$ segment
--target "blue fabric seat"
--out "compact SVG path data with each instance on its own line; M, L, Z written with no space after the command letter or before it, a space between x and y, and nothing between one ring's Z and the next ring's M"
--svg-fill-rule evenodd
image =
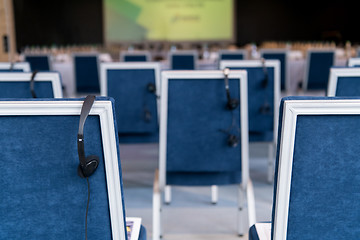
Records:
M240 69L242 70L246 70L248 74L248 97L249 141L252 142L268 142L268 182L272 182L273 176L274 148L277 130L278 107L280 94L280 64L279 60L251 60L229 61L225 60L220 62L221 69L228 68L234 70Z
M251 182L248 175L248 136L247 125L241 124L247 121L247 92L246 88L247 82L245 71L232 71L229 76L229 84L231 97L236 99L242 104L233 110L226 109L227 101L223 71L195 71L177 72L167 71L162 74L161 99L161 107L159 165L159 178L160 192L154 191L158 197L166 185L193 186L204 186L234 184L239 184L243 187L238 189L249 196L249 188L247 184ZM230 147L227 142L230 134L237 136L239 142L236 147ZM154 239L159 239L160 217L153 224ZM161 200L153 209L155 215L160 214ZM249 207L249 212L255 211Z
M120 61L125 62L146 62L151 60L151 55L149 51L128 51L124 52L120 52Z
M360 108L360 98L320 97L288 97L283 99L280 107L279 128L279 134L277 151L271 230L271 239L357 239L360 233L358 212L354 210L359 208L359 181L360 163L358 159L359 153L358 142L360 118L359 112ZM261 238L256 226L250 229L249 238L253 240L258 239L270 239L269 235L265 238Z
M359 57L357 58L352 58L348 59L348 66L351 67L360 67L360 59Z
M360 96L360 68L356 67L344 67L340 68L331 68L330 73L329 84L327 94L327 96L338 96L343 97L350 96L348 97L355 96Z
M34 71L51 71L52 69L51 64L50 55L44 54L45 55L38 54L36 55L25 55L25 61L30 63L31 70Z
M0 177L1 186L0 193L0 239L83 239L85 234L85 216L88 193L87 182L84 178L80 178L77 173L79 163L77 145L77 136L79 125L79 114L84 99L38 99L34 100L22 99L6 100L0 99L0 148L2 153L1 164L2 173ZM88 215L88 226L87 231L89 239L126 239L125 214L122 186L118 139L115 133L116 125L113 100L108 98L97 98L84 127L85 151L86 155L99 155L99 166L93 175L89 177L91 193ZM146 239L146 231L142 228L142 239ZM10 100L12 104L12 109L7 108Z
M88 54L73 54L73 60L75 77L76 85L76 91L79 95L79 93L93 93L98 94L100 91L99 77L98 62L98 54Z
M25 72L21 69L0 69L0 72Z
M9 62L0 62L0 72L30 72L30 64L27 62L17 62L13 63Z
M245 61L221 61L220 65L222 69L227 68L234 70L246 70L248 74L248 94L249 128L249 142L270 142L274 141L274 123L276 121L278 106L280 87L280 63L276 60L266 60L265 62L266 70L264 70L263 63L257 60L249 60ZM267 74L267 82L265 77Z
M170 51L168 55L170 69L175 70L195 70L197 69L197 65L198 55L197 51L188 51L182 50L184 51Z
M0 98L33 98L31 91L30 82L31 76L32 78L32 73L16 72L0 72ZM37 98L62 98L63 96L61 86L61 80L59 72L38 72L35 77L34 82L34 91Z
M224 60L246 60L248 58L248 54L246 50L244 49L240 49L242 50L219 50L218 55L219 53L219 61Z
M275 59L280 61L280 76L281 90L286 90L287 81L289 74L288 68L287 51L286 49L261 49L260 52L260 56L265 59Z
M125 143L154 142L158 142L159 133L158 122L157 95L159 95L160 71L160 65L157 63L147 63L101 63L102 78L101 80L102 84L101 95L115 98L116 112L119 128L120 142ZM155 92L148 91L149 84L155 87Z
M330 69L334 64L335 58L335 54L334 50L308 50L307 53L305 73L304 80L302 85L303 91L314 90L326 90L328 85Z

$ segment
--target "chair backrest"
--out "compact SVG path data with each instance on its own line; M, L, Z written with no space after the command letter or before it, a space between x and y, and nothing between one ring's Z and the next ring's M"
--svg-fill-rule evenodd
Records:
M327 94L327 96L360 96L360 68L354 68L350 67L352 68L331 68Z
M280 113L279 134L275 176L272 222L272 240L299 239L357 239L360 233L358 210L360 206L359 195L359 177L360 167L358 141L360 133L360 98L351 99L308 97L289 97L282 100Z
M27 62L17 62L13 63L9 62L0 62L0 72L29 72L31 71L30 64Z
M236 50L219 50L218 52L219 58L218 56L219 61L224 60L247 60L248 58L248 51L244 49L238 49Z
M149 51L125 51L120 52L120 61L123 62L144 62L151 61L151 55Z
M335 59L335 49L309 49L307 52L305 69L303 82L302 87L304 91L309 90L326 90L329 78L330 68L334 65Z
M360 58L350 58L348 61L348 66L351 67L360 67Z
M245 60L241 61L221 61L220 64L221 69L228 68L236 70L246 70L248 74L248 89L249 133L249 138L250 142L270 142L276 140L277 126L278 109L280 94L280 64L279 60L265 60L264 62L259 60Z
M180 50L176 51L170 51L168 55L169 65L170 69L175 70L195 70L198 68L197 64L198 56L198 52L195 50Z
M25 56L24 54L25 60L25 61L30 63L31 69L33 71L50 71L52 70L51 61L51 56L48 54L39 54L33 55L35 54L29 55L31 54L26 54Z
M30 81L33 73L13 72L0 72L0 98L32 98L31 87ZM63 97L60 74L57 72L39 72L35 75L34 82L34 91L37 98L61 98Z
M233 110L226 109L227 99L224 80L224 73L220 71L163 71L162 75L161 86L159 158L160 188L166 184L175 185L214 185L241 183L247 183L248 175L248 162L247 99L247 80L245 71L231 71L228 76L229 82L229 90L231 97L236 99L240 102L240 106ZM230 133L239 138L239 145L235 147L230 147L227 142Z
M86 179L79 177L77 173L79 162L77 146L77 137L80 111L83 103L83 99L50 99L34 100L16 99L18 100L0 101L0 148L2 153L1 164L2 173L0 177L1 186L0 191L0 210L1 214L0 223L1 238L8 239L85 239L85 214L87 206L88 188ZM114 115L113 101L107 98L97 98L85 123L84 132L84 142L86 155L99 155L99 163L98 168L93 175L88 178L91 192L87 220L87 233L90 239L109 239L126 240L125 215L123 199L121 173L116 125Z
M160 64L153 62L144 62L140 63L101 63L101 95L115 98L116 113L118 121L120 140L122 142L158 142L158 118L157 97L160 93Z
M99 72L99 63L98 54L94 53L74 53L73 55L74 73L76 85L76 93L100 93Z
M290 72L289 69L288 50L286 49L260 49L260 56L265 59L275 59L280 61L280 68L281 86L281 90L287 90L289 85L290 75L289 77Z

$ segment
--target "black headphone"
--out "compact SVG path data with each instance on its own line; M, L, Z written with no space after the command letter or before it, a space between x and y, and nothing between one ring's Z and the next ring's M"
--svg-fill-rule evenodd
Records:
M269 83L269 77L267 69L265 64L265 60L263 57L261 60L262 66L264 77L264 78L261 83L262 88L266 89ZM259 110L261 114L269 114L271 110L271 109L270 105L267 100L267 93L265 96L265 101L262 106L261 106Z
M78 175L83 178L86 178L90 176L94 173L97 168L99 164L99 157L95 155L92 155L85 157L84 140L84 135L83 133L84 129L84 125L87 118L94 102L95 100L95 96L93 95L88 95L85 99L82 107L80 116L79 127L77 137L78 154L79 158Z
M220 130L223 132L227 134L228 135L227 142L228 146L232 147L236 147L238 145L239 141L238 137L230 132L232 128L236 128L235 123L235 118L233 110L237 108L239 106L239 102L238 99L232 98L231 99L229 88L229 81L228 77L230 72L230 69L229 68L225 68L223 71L225 83L225 87L227 100L226 108L230 110L231 110L232 116L232 125L226 130Z
M150 122L152 118L152 115L150 111L147 106L145 99L144 100L144 105L143 103L144 113L144 118L145 122ZM148 83L146 86L146 91L156 96L157 98L156 93L156 88L155 84L151 83Z
M30 81L30 91L33 98L37 98L34 88L34 83L35 77L38 72L36 69L32 74Z
M265 63L265 59L263 58L261 58L261 62L264 76L264 78L261 83L262 87L265 88L268 86L269 78L268 80L269 76L268 78L268 73Z
M233 98L231 98L229 88L229 81L228 76L230 72L230 70L229 68L225 68L223 71L225 83L225 87L227 99L227 103L226 106L229 110L233 110L239 106L239 101L237 99Z

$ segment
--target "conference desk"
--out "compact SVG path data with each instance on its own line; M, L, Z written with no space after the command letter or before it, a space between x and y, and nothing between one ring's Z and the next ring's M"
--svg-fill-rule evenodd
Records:
M70 58L66 60L62 61L54 61L52 64L53 70L60 72L62 78L62 82L64 87L64 97L75 97L75 86L74 71L73 64ZM289 83L287 95L296 95L298 91L299 85L303 80L304 76L306 60L301 57L295 57L289 59ZM199 70L214 70L218 69L218 62L213 59L206 59L202 60L199 60L197 66ZM346 66L347 59L342 57L337 57L335 62L335 66ZM112 58L109 58L108 54L100 54L99 58L101 62L110 62ZM168 61L161 61L160 64L162 70L169 70L169 65Z

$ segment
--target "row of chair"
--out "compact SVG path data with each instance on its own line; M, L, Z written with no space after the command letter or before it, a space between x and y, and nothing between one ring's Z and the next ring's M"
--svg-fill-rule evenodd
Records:
M120 142L158 142L158 124L161 87L160 80L160 64L151 62L143 62L141 63L101 63L101 95L113 97L116 101L117 117L119 121ZM251 142L269 142L269 182L272 177L273 153L273 149L276 130L277 105L280 97L280 65L278 61L274 60L261 61L255 60L250 60L246 61L225 61L220 64L222 68L238 69L247 70L249 79L249 130ZM60 76L56 73L46 73L39 72L37 77L35 77L35 91L42 97L61 97L59 87L61 84ZM50 82L57 93L44 94L37 82L44 75L49 78ZM31 97L28 84L22 82L21 92L15 90L15 84L13 90L6 90L9 94L4 96ZM180 78L196 72L191 72L164 71L163 74ZM21 77L22 81L31 79L31 74L26 74ZM204 74L211 74L212 72L203 71ZM3 77L5 82L7 77Z
M165 191L165 185L214 185L239 183L239 217L243 214L242 208L245 196L250 211L248 223L254 223L253 202L251 183L248 172L248 144L251 112L246 109L250 106L250 82L248 78L253 75L258 76L257 86L275 86L275 75L279 76L279 71L272 67L280 64L276 61L258 61L243 72L244 66L225 66L233 69L228 73L222 71L204 72L163 72L159 87L154 79L155 93L150 91L149 82L145 82L144 92L153 94L153 101L155 106L160 96L160 112L155 112L154 116L160 115L160 144L159 174L154 183L154 227L153 234L155 239L161 235L160 224L160 214L162 206L160 194ZM283 209L278 213L274 206L273 231L288 231L283 225L285 220L300 216L308 217L306 214L299 214L302 202L306 201L306 194L301 194L302 188L302 180L313 175L320 177L324 174L322 165L316 165L322 155L316 156L315 151L319 154L325 152L313 147L323 143L324 139L328 147L320 145L320 149L332 149L327 156L335 161L341 159L341 154L350 152L348 144L355 140L356 135L353 130L357 120L353 120L353 124L348 124L343 115L351 115L349 119L357 116L357 109L350 110L356 101L348 100L334 101L325 109L330 99L326 98L313 100L289 98L283 100L280 110L280 120L277 163L275 174L276 185L281 193L277 207ZM296 168L302 170L306 165L306 177L293 175L300 172L288 164L291 158L296 159L306 159ZM20 122L25 121L31 125L30 132L31 138L37 135L31 131L45 132L34 127L33 120L25 118L20 118ZM342 136L346 138L347 134L354 136L337 148L334 140ZM239 146L228 145L230 135L238 135ZM239 106L232 110L227 107L233 98L239 100ZM329 127L324 130L320 129L325 124L321 117L314 118L314 114L324 116ZM318 204L322 204L319 197L312 191L311 200ZM299 220L295 218L295 225L289 225L289 230L300 231L296 226ZM268 104L276 111L278 106L270 97ZM289 191L289 183L280 180L292 176L291 181L291 191ZM339 132L337 127L346 124L351 127ZM113 80L122 79L115 75L122 72L115 69L113 73ZM295 143L299 144L295 151L293 146L295 134L300 134ZM34 112L34 108L26 109L21 105L26 114L36 115L29 112ZM239 234L243 233L246 228L242 222L239 226ZM52 115L52 111L41 109L41 114ZM61 109L63 115L64 102L56 101ZM283 216L284 208L289 207L288 215ZM43 128L49 120L45 120L38 126ZM251 234L262 227L258 225L252 229ZM280 161L284 162L283 171L277 170L281 165ZM28 81L32 74L27 74L23 81ZM113 69L101 70L109 75ZM3 73L9 77L20 73ZM309 110L304 109L307 102L311 103ZM330 116L340 114L340 120L335 116L332 120ZM296 197L288 199L295 194L300 195L300 199ZM345 164L342 169L343 177L346 169ZM299 116L309 116L298 121ZM290 206L295 209L295 213L290 212ZM120 113L118 125L122 125ZM11 157L15 159L14 152L10 152ZM333 134L329 134L330 129L335 129ZM3 136L12 136L7 131ZM7 126L6 118L1 118L6 120L2 126ZM50 127L49 131L58 132ZM318 166L316 174L312 172ZM8 116L8 111L1 115ZM58 121L55 126L62 126ZM308 209L309 214L315 209ZM110 114L108 118L115 119ZM40 176L30 176L36 179ZM342 197L341 191L337 196ZM36 157L29 156L30 160ZM105 63L102 68L106 69ZM289 133L292 138L288 139ZM238 219L244 220L243 216ZM328 193L325 188L324 193Z
M159 195L163 191L165 186L188 185L210 185L239 184L239 233L243 234L246 229L243 210L245 199L249 200L249 223L255 223L254 202L253 192L248 171L248 148L247 75L246 71L233 70L226 77L222 71L200 72L178 72L184 74L176 76L171 72L163 72L162 86L157 86L160 90L160 143L159 178L155 180L154 186L159 186L154 193L154 218L153 239L158 239L160 235L160 215L161 203ZM25 132L36 139L39 133L46 135L42 140L31 142L32 146L36 146L37 151L26 155L38 163L47 153L51 162L56 162L57 158L74 159L69 154L73 153L71 143L68 139L74 126L74 115L70 118L64 117L56 118L51 116L69 114L66 109L69 104L79 106L79 100L73 99L58 100L52 99L43 99L39 101L25 103L23 111L32 116L18 119L26 130L36 122L40 125ZM102 158L101 149L93 143L100 142L99 137L104 134L110 135L105 131L116 132L116 128L105 125L101 122L104 117L100 115L100 124L96 125L99 118L91 119L94 135L89 129L85 132L86 140L92 142L85 147ZM69 176L70 163L65 162L60 165L56 171L48 173L55 183L57 176L61 182L65 176L70 178L65 181L76 181L76 177ZM111 103L115 108L106 110L108 115L106 119L118 119L119 130L124 124L121 119L127 119L121 114L122 108ZM26 184L22 181L35 182L38 177L45 178L46 174L42 167L41 174L25 173L25 179L15 182L20 185ZM97 191L105 191L97 184L104 183L103 179L89 178L94 180L91 184L93 190L95 180L100 183L95 184L95 199L99 196ZM59 146L55 148L42 147L41 146L57 134L57 140L50 143ZM1 73L4 77L24 75L29 78L31 73ZM7 129L6 120L4 126L8 142L14 135L11 128ZM107 195L102 194L102 200L91 200L106 208L108 202L103 198ZM38 114L36 109L40 103L45 104L44 109L39 110L45 117L32 117ZM231 109L227 109L228 103L231 99L237 99L238 105ZM105 161L105 166L106 180L109 169L119 168ZM54 195L55 199L47 197L41 203L44 208L48 202L57 200L59 195ZM19 149L27 148L18 152L26 153L32 149L26 144L21 143ZM19 226L28 231L27 221L17 219ZM106 233L106 228L102 227L102 231L91 229L91 234L97 235ZM238 139L236 144L229 144L228 135L233 135ZM36 215L30 219L41 223L41 216ZM25 207L24 211L26 216L32 211L32 207ZM77 181L79 193L84 193L85 189L81 189L81 182ZM116 152L116 148L111 147L104 155ZM10 104L20 105L25 102L10 101ZM106 215L101 218L101 226L105 225ZM10 157L17 160L19 156L11 152ZM57 74L40 72L34 76L39 77L45 74ZM96 214L103 213L103 208L98 209ZM50 209L47 214L57 216ZM58 194L65 194L66 189L62 189ZM104 148L109 148L108 143L103 142ZM106 141L117 142L104 136ZM21 135L21 139L26 139L30 136ZM77 223L73 225L80 229L81 224ZM69 141L66 147L61 141ZM74 198L80 202L80 194ZM227 91L233 97L227 98ZM103 131L98 135L100 125ZM127 106L132 106L128 98ZM29 192L35 188L31 184ZM6 229L9 233L11 237L12 230ZM96 109L100 112L104 112L102 108ZM74 214L79 217L78 209ZM34 91L40 91L36 85ZM99 102L107 99L98 98ZM69 208L73 209L74 205L70 204ZM261 64L259 70L264 71ZM117 75L114 79L122 79ZM274 81L271 76L269 83ZM47 188L44 193L52 190ZM111 115L119 112L118 116ZM115 221L111 217L111 224ZM48 107L54 108L51 112ZM157 98L153 97L155 104ZM66 164L66 169L61 167ZM28 85L26 89L30 93ZM20 121L26 121L25 125ZM42 132L39 128L45 128ZM54 132L49 135L48 131ZM59 108L53 106L58 104ZM224 76L228 82L224 81ZM28 200L23 201L28 204ZM50 149L53 153L49 154Z
M328 77L327 73L329 68L335 64L335 50L331 49L309 49L307 53L307 64L303 80L302 90L325 90ZM94 78L99 74L91 74L86 71L81 71L84 64L93 71L98 70L93 66L98 65L99 61L96 54L77 54L73 56L75 66L80 65L75 68L75 76L77 83L77 92L83 92L90 91L99 92L97 85L98 79L88 80L88 86L84 85L83 77L90 78ZM290 91L289 51L285 49L260 49L260 57L267 59L276 59L280 61L281 67L281 90L286 91ZM169 69L176 70L194 70L198 69L198 53L196 50L180 51L169 52ZM50 62L50 55L25 55L25 60L29 62L32 70L52 70ZM151 55L149 51L128 51L120 53L120 61L131 62L140 62L151 61ZM250 59L247 50L219 50L218 67L221 60L246 60Z
M157 121L159 110L157 106L160 100L156 98L160 95L160 67L158 63L101 63L101 96L113 96L116 100L117 109L121 109L121 112L117 112L117 116L122 115L122 120L119 130L121 136L120 141L125 142L151 142L158 141L158 132ZM249 123L250 141L255 141L269 142L269 182L272 178L272 168L273 164L272 143L276 137L274 134L274 128L276 134L277 113L274 104L278 102L280 94L277 85L277 81L280 69L278 65L275 61L265 61L269 72L266 75L270 78L265 81L265 75L263 63L259 61L222 61L220 65L222 69L226 67L233 69L244 69L248 71L249 81ZM30 95L26 84L23 83L22 92L8 89L7 87L2 90L12 94L2 96L10 96L14 93L19 93L18 97L25 96L23 93ZM60 87L55 87L54 95L38 95L44 97L62 97ZM149 84L153 84L156 90L155 93L147 90ZM51 80L54 84L61 85L58 80ZM24 75L21 80L29 79L31 77ZM61 79L56 74L51 77L55 79ZM16 63L15 66L23 64L24 63ZM264 84L269 80L270 84ZM137 81L135 85L133 81Z

